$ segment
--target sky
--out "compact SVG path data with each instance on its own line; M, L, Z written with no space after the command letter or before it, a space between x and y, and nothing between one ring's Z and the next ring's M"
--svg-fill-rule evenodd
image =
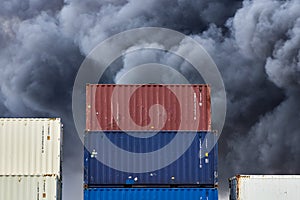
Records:
M214 60L223 78L227 97L227 113L224 128L219 141L219 178L221 199L228 199L228 178L236 174L300 174L300 168L300 136L299 132L300 116L300 4L299 0L288 0L284 1L270 0L155 0L144 1L136 0L68 0L64 1L58 0L49 1L43 0L4 0L0 9L0 117L61 117L64 123L63 200L71 200L82 199L82 145L75 130L72 113L72 93L74 81L78 70L85 57L100 42L113 35L129 29L141 27L161 27L173 29L191 37L201 44ZM163 52L151 51L143 51L126 55L114 62L101 81L101 83L114 83L135 65L154 61L171 65L187 78L192 83L199 83L199 77L195 76L192 69L182 60L173 58ZM160 80L165 83L171 80Z

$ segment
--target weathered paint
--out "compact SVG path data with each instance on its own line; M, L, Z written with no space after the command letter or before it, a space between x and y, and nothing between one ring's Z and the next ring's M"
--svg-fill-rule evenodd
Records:
M229 179L230 193L230 200L251 200L255 199L262 200L294 200L300 198L300 175L238 175Z
M57 176L0 176L0 199L3 200L61 200L61 183Z
M127 184L142 185L194 185L212 187L217 184L217 145L213 146L216 135L210 132L165 132L159 132L153 136L153 132L133 132L129 135L123 132L87 132L85 136L84 170L85 183L90 187L104 185L123 185ZM126 154L123 156L111 148L106 148L107 143L111 143L124 151L143 155L135 161L131 161ZM191 143L179 158L170 164L163 167L164 162L173 155L179 153L187 144L191 137ZM123 167L130 170L137 169L136 171L128 171L109 166L112 162L118 167ZM146 171L147 167L163 166L157 170ZM173 148L170 152L164 148L171 144ZM132 136L133 134L149 137L147 138L139 138ZM152 157L145 154L150 152L158 153ZM100 162L101 158L105 158L109 163ZM213 148L210 152L209 149L210 144ZM137 172L140 169L145 170Z
M211 113L210 90L209 85L158 85L154 84L142 85L126 85L88 84L86 88L86 127L87 131L112 130L134 131L164 130L174 130L207 131L211 130Z
M173 200L218 200L218 190L215 188L89 188L84 190L84 200L113 200L117 199L128 200L168 200L172 199Z
M61 120L57 118L0 118L0 175L55 175L60 176L61 172L61 153L62 131L62 127Z

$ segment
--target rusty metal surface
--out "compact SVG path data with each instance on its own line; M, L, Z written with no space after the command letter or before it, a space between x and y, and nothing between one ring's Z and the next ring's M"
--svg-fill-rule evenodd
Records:
M154 84L142 85L124 85L102 84L88 84L86 88L86 127L87 131L111 130L121 130L125 131L136 130L140 131L145 130L180 130L203 131L211 131L211 112L210 89L208 85L158 85Z

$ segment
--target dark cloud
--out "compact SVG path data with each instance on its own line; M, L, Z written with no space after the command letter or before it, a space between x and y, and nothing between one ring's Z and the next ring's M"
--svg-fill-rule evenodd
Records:
M74 127L71 110L71 100L72 88L76 72L84 58L71 38L64 37L57 19L45 12L43 12L37 16L29 19L23 20L15 18L0 21L2 26L0 35L1 40L0 61L0 101L1 117L61 117L65 125L64 132L64 154L63 171L66 172L70 171L74 174L81 174L81 164L82 149ZM68 185L77 187L77 191L82 185L80 179L72 180L72 177L79 177L79 175L69 175L70 173L65 173L64 188L70 190L64 192L68 198L74 199L81 194L74 195Z
M182 1L161 0L145 1L134 0L126 1L109 0L89 1L70 0L65 2L59 1L4 1L0 10L0 110L3 117L22 116L61 116L65 124L64 153L64 199L80 199L82 184L81 166L82 150L74 127L71 110L71 93L76 73L83 59L97 44L113 34L135 27L154 26L171 28L189 35L203 45L213 58L222 74L227 92L228 111L224 130L220 140L220 180L222 198L227 192L227 178L238 173L300 173L298 124L300 123L299 107L300 61L300 4L298 0L279 1L273 0L261 1L257 0L244 2L231 0L221 1L198 0ZM191 66L182 59L164 52L156 51L140 51L142 52L125 55L116 62L107 72L103 80L112 82L136 65L151 61L166 64L172 66L187 77L195 84L200 77L195 76ZM186 48L183 45L177 48Z
M233 0L219 1L203 0L199 1L195 0L183 1L180 0L176 1L163 0L141 1L137 0L125 1L90 1L70 1L62 10L60 14L60 18L64 31L70 36L74 37L83 52L87 53L97 44L104 39L113 34L132 28L147 26L154 26L170 28L187 33L198 33L205 29L210 23L223 24L229 17L234 15L235 10L241 5L241 1L231 1ZM230 3L230 7L226 6Z
M228 25L232 31L232 35L223 42L213 45L217 49L222 49L225 55L220 57L216 51L212 54L219 63L228 91L229 98L226 127L221 138L221 158L220 173L223 180L231 175L239 173L254 173L265 174L276 173L280 174L293 173L299 173L300 160L296 158L300 153L298 145L294 143L298 136L297 127L300 121L298 112L299 106L299 72L300 68L299 57L300 48L299 33L299 25L300 15L297 11L300 5L298 1L245 1L244 5L228 23Z
M64 5L63 0L55 0L51 1L43 0L5 0L1 2L0 15L0 16L4 16L8 18L14 17L18 17L23 20L26 19L31 18L35 16L37 16L42 13L40 12L46 11L52 13L54 13L60 9Z
M30 115L35 113L48 115L48 113L60 113L68 103L67 100L71 93L70 89L73 81L76 70L82 59L81 55L77 47L73 44L72 40L63 37L55 19L45 13L43 13L35 18L19 22L16 26L13 34L15 38L10 42L2 52L1 57L1 92L3 94L4 104L11 113L18 116Z

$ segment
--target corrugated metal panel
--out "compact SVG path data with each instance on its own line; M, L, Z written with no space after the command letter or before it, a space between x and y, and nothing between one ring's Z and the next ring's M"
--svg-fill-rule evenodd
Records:
M291 200L300 199L300 175L239 175L230 179L230 200L251 200L255 199L270 200Z
M168 200L172 199L173 200L218 200L218 193L217 189L213 188L92 188L88 189L85 189L84 194L84 200L114 200L118 199L127 200Z
M61 200L61 184L57 176L42 177L44 176L0 176L0 199L3 200Z
M154 132L131 132L131 136L122 132L88 132L85 136L85 159L84 163L85 169L85 183L91 187L99 185L120 185L127 184L150 185L203 185L212 187L217 184L217 145L209 152L209 145L213 146L213 143L216 139L214 133L206 132L159 132L153 136ZM119 152L108 145L109 143L120 148ZM132 136L138 134L148 138L140 138ZM172 158L175 155L175 159L167 164L165 162ZM150 152L151 154L145 154Z
M52 174L60 176L61 170L61 143L62 125L59 118L51 118L47 119L41 118L0 118L0 175L47 175Z
M204 131L211 130L211 113L210 90L209 85L157 85L153 84L147 85L124 85L88 84L86 94L87 103L86 110L86 128L88 131L111 130L141 130L179 130Z

